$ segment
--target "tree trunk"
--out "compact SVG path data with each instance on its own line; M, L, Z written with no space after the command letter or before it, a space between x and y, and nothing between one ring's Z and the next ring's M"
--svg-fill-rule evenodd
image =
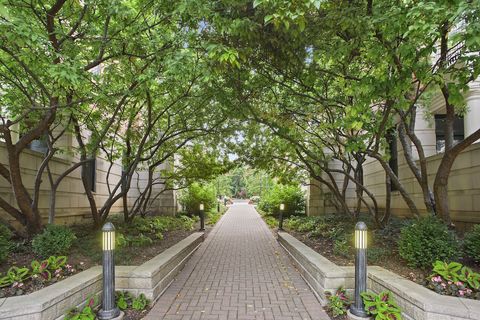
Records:
M369 155L379 161L385 171L389 176L392 182L397 188L405 202L415 217L419 217L420 215L418 210L413 200L410 195L405 189L401 183L398 178L388 164L381 157L381 156L375 153L369 154Z
M451 169L457 156L466 148L476 141L480 139L480 128L478 130L456 145L449 150L445 152L436 174L434 184L434 196L436 200L436 206L439 217L446 223L450 225L452 224L449 208L448 195L448 181Z

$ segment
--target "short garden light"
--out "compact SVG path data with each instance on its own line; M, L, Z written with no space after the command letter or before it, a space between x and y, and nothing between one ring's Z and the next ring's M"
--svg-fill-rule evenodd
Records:
M279 225L279 230L283 230L283 212L285 209L285 204L283 203L280 204L280 208Z
M204 231L205 229L204 225L205 223L204 205L203 202L202 204L201 202L199 206L200 214L200 231Z
M102 320L113 319L120 316L120 310L115 305L115 265L114 261L115 239L115 227L111 222L107 222L102 228L103 246L103 282L102 303L102 307L97 317Z
M366 280L367 282L367 260L366 256L367 246L367 227L365 223L360 221L356 224L355 229L355 246L356 250L355 269L355 289L354 304L351 306L350 311L353 315L363 318L369 318L364 308L364 304L361 294L367 290Z

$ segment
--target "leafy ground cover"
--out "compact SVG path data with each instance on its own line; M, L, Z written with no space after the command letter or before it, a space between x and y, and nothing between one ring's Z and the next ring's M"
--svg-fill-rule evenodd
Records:
M70 247L61 249L66 251L64 256L58 257L54 256L46 257L37 252L51 252L41 246L39 239L45 238L43 233L31 242L13 239L13 248L6 258L0 265L0 297L4 297L27 294L57 282L92 266L101 264L102 253L101 248L101 231L95 230L89 225L76 225L57 233L60 238L65 238L66 230L76 237ZM192 218L184 216L172 217L159 217L138 218L127 224L114 217L112 221L116 227L116 265L138 265L152 258L186 237L198 229L198 218ZM51 248L53 240L51 236L45 244Z

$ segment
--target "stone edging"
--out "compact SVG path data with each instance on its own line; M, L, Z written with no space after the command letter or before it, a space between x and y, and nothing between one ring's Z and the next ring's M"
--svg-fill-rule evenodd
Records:
M391 291L397 303L402 309L404 318L408 320L474 320L480 318L480 301L441 295L385 269L377 266L368 266L368 289L378 293L384 290ZM354 268L338 266L315 251L291 235L285 232L278 232L278 241L288 253L304 278L316 294L322 304L326 304L325 291L333 292L342 286L350 292L354 290Z
M61 319L70 308L84 304L87 298L93 295L100 295L102 288L102 271L101 266L95 266L52 285L27 295L0 299L0 320L40 320ZM116 266L116 290L129 290L136 294L144 293L148 299L155 301L169 285L190 256L198 247L204 239L204 233L196 232L169 248L150 260L139 266Z

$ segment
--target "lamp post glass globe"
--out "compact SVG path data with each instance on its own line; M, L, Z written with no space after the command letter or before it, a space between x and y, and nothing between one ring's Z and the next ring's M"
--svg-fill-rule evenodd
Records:
M365 310L363 300L360 294L367 290L366 280L367 282L367 259L366 255L367 251L367 225L361 221L356 224L355 229L355 246L356 250L355 267L355 285L354 304L350 307L350 312L357 317L368 318L368 315Z
M115 240L115 227L111 222L107 222L102 229L103 264L103 282L102 303L102 307L97 317L102 320L114 319L120 315L120 311L115 304L115 264L114 260Z

